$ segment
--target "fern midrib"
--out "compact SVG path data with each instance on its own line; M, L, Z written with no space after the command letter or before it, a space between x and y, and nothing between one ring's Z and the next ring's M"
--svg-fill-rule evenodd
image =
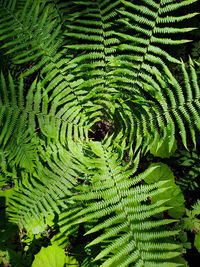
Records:
M125 221L129 222L128 223L128 227L129 227L132 238L132 241L130 237L129 241L134 243L135 246L137 251L139 252L139 257L142 261L142 263L144 263L140 249L139 249L137 241L134 238L134 234L133 236L134 230L132 229L132 225L128 215L126 211L126 207L123 202L123 198L120 193L121 191L116 180L109 163L109 157L108 159L107 154L103 149L104 155L104 156L107 167L108 170L111 175L112 179L114 182L113 188L116 188L116 194L117 194L119 198L119 202L121 202L121 204L122 210L125 215Z
M153 36L157 23L157 21L159 17L159 12L161 5L162 0L160 0L157 11L155 14L156 14L154 24L152 30L151 28L151 33L150 37L148 41L148 43L146 47L146 51L142 58L143 58L142 62L140 64L138 69L137 70L137 74L135 80L137 81L142 69L144 64L145 64L146 60L146 56L147 56L149 52L149 48L151 44Z
M101 25L103 40L103 51L104 55L103 59L104 63L103 71L104 69L103 84L103 91L105 91L106 85L106 75L107 63L105 59L106 57L106 52L105 48L106 50L105 40L104 35L105 37L105 33L103 25L104 22L103 22L101 9L99 3L99 1L97 1L97 5L99 12L99 13L101 17Z

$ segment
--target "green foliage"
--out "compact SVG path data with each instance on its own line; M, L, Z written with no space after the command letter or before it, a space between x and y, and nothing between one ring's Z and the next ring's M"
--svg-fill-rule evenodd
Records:
M9 255L8 251L0 251L0 263L3 265L8 265L9 263Z
M55 267L72 266L77 267L79 266L78 263L75 258L71 257L65 256L65 251L57 246L49 246L46 248L43 247L37 255L35 255L35 258L32 264L32 267L38 267L42 266L47 267Z
M70 267L78 267L79 265L75 258L73 257L67 256L65 259L66 267L68 266L68 267L72 266Z
M168 212L172 218L181 218L183 215L185 211L184 201L184 197L178 185L175 184L175 181L174 176L172 172L167 165L166 165L162 163L156 163L158 164L153 164L149 166L151 167L155 167L155 169L151 172L152 173L143 179L149 184L153 184L159 181L166 181L166 183L161 187L168 187L168 190L164 191L157 195L152 198L152 203L156 202L160 200L165 200L167 205L169 205L169 207L171 207Z
M0 53L1 58L0 97L0 185L3 190L0 194L4 198L0 246L2 262L11 266L108 266L156 266L163 267L188 266L180 255L183 251L182 245L177 236L182 227L178 222L185 212L183 193L175 181L174 175L167 165L157 162L143 168L141 160L149 150L157 158L171 158L180 142L188 151L191 146L198 147L200 124L200 102L199 75L195 61L189 57L188 64L179 59L173 51L192 42L193 20L198 15L197 0L144 0L140 1L112 0L67 1L55 0L0 0ZM196 157L193 161L184 159L177 164L190 168L189 175L193 181L199 173ZM192 226L196 221L198 203L192 211L186 210L188 218L183 218L184 224ZM18 247L6 246L6 241L11 231L13 226L20 243ZM183 182L184 176L179 182L179 186L189 187L192 182ZM174 68L180 69L178 77L174 73ZM85 247L75 244L80 239ZM198 244L198 237L194 241Z
M195 233L194 245L198 251L199 253L200 251L200 221L199 217L200 213L200 200L199 200L192 206L192 210L190 210L186 209L186 216L188 217L184 217L182 220L182 225L183 229L190 231Z
M20 238L18 234L19 229L17 225L13 224L9 221L5 211L6 207L7 201L5 198L5 195L7 199L11 194L12 196L12 190L7 190L2 193L1 191L0 202L0 265L3 266L15 266L17 267L30 265L31 261L31 258L26 256L22 254L22 250L20 244Z
M198 251L199 253L200 251L200 232L198 232L195 236L194 245Z
M152 199L167 191L169 187L166 181L158 181L150 185L142 185L142 181L147 179L158 166L153 166L149 168L144 172L132 178L129 178L135 173L139 158L139 154L135 159L133 168L129 168L130 162L122 167L120 156L122 152L118 146L115 151L108 141L104 144L94 142L88 143L94 158L80 157L80 161L88 166L95 163L95 171L91 177L92 187L89 191L85 186L81 186L77 195L72 197L73 200L84 201L86 206L85 208L80 210L74 217L69 217L67 212L62 214L60 223L61 231L66 234L69 228L78 223L88 222L96 218L102 219L92 228L85 234L91 234L106 229L106 232L100 235L89 244L87 246L95 245L101 243L105 243L108 245L97 256L95 260L105 259L101 266L110 266L114 265L121 266L127 266L132 263L136 264L151 265L154 260L161 265L164 261L167 265L169 259L179 255L178 249L181 245L173 243L171 236L177 235L178 231L165 231L159 228L177 221L172 219L162 219L158 221L151 219L157 214L171 208L166 201L171 200L171 196L166 199L157 199L149 205L148 198Z
M187 217L185 218L183 218L183 228L190 231L200 231L200 221L198 217L200 214L200 202L199 200L192 206L192 210L190 210L186 209L186 213Z
M174 138L174 143L171 148L171 151L169 151L169 144L167 139L167 135L164 140L159 144L159 142L154 142L154 144L152 145L150 150L151 154L157 157L164 158L168 158L172 155L173 155L177 148L176 140ZM157 136L157 137L159 141L159 136Z
M66 266L67 267L69 266L74 267L78 267L79 265L75 258L70 256L66 256L65 253L64 249L61 248L55 245L51 245L53 246L49 246L46 248L42 247L39 253L35 255L34 261L33 262L31 266L34 267L38 267L42 266L47 267L62 267Z
M183 190L187 190L192 191L199 188L199 184L200 164L200 160L197 151L193 150L189 151L185 150L181 150L176 153L173 156L169 161L169 163L173 168L175 167L179 168L179 173L177 182Z

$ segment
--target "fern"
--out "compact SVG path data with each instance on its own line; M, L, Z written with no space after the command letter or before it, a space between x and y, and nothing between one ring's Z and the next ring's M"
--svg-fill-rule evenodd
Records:
M148 0L137 1L115 0L80 1L38 0L30 1L0 0L0 48L2 54L0 96L0 185L14 185L7 209L9 220L32 234L41 232L49 220L53 226L57 219L60 232L51 242L65 246L72 234L76 235L79 225L83 225L87 235L87 249L94 245L100 249L94 264L106 266L180 266L185 261L179 256L184 252L177 236L181 227L174 218L180 218L184 211L183 198L181 194L181 204L174 203L173 193L181 193L171 176L157 177L149 182L160 164L138 170L140 159L146 153L156 147L156 152L165 144L168 149L167 154L171 155L179 134L183 144L189 150L191 139L195 148L198 144L200 111L198 71L193 60L189 59L188 67L169 49L190 42L185 36L196 28L189 25L187 21L199 14L193 11L197 0ZM96 122L105 122L109 129L103 138L96 138L95 133ZM173 74L172 65L181 67L179 81ZM181 216L174 216L174 212L181 205ZM83 265L89 265L88 259L93 258L88 253ZM4 66L7 60L9 65ZM99 142L95 139L104 139Z
M26 62L35 61L40 59L38 63L33 67L34 71L40 68L46 64L49 60L51 62L56 54L57 48L60 47L61 41L59 38L60 28L56 19L54 19L58 16L51 5L45 6L46 1L42 2L38 0L33 3L30 1L26 1L26 4L23 4L23 8L18 8L17 1L1 1L1 18L2 16L0 35L0 40L6 43L1 47L7 50L7 54L13 54L13 60L15 64L21 64ZM53 34L50 34L54 26L56 29ZM45 43L40 41L45 39ZM41 56L45 56L45 60L43 57L41 60Z
M172 219L162 219L157 221L152 219L156 214L170 208L165 204L165 200L158 201L153 204L147 204L147 199L159 194L169 189L166 187L162 188L163 182L154 183L153 185L144 185L140 183L153 171L155 167L149 168L143 173L132 178L130 177L136 172L139 156L136 157L134 167L130 169L129 163L123 166L120 156L122 152L118 146L117 150L110 146L109 141L104 144L91 142L89 145L94 157L88 158L81 157L81 161L87 163L87 166L91 165L95 165L95 171L91 180L92 186L88 189L84 186L77 195L73 196L72 199L78 201L84 201L86 208L83 209L74 216L75 224L79 223L92 221L95 217L101 219L99 223L89 230L86 234L96 233L106 228L105 232L91 242L88 246L102 243L106 244L95 260L105 259L101 266L129 266L133 261L136 266L154 266L166 264L162 266L177 266L172 264L168 263L168 259L179 256L177 249L181 246L174 243L170 237L176 235L178 231L165 231L160 228L161 227L177 221ZM61 228L64 232L67 222L68 216L63 212L61 219Z
M123 104L119 108L121 113L121 109L127 109L134 112L135 115L131 114L132 118L134 115L134 128L138 128L134 135L130 136L130 140L135 140L137 135L138 144L136 142L136 147L143 142L145 152L145 146L154 141L158 135L156 128L166 128L161 119L154 121L152 117L154 112L154 104L150 100L156 93L157 89L152 87L144 86L147 80L151 83L153 83L152 75L156 72L160 76L169 72L166 65L167 61L178 64L181 62L168 54L163 48L164 44L170 45L181 44L188 40L179 40L169 39L170 34L176 33L176 34L193 30L193 28L176 28L172 25L180 20L184 20L196 15L198 13L192 13L182 17L170 16L170 12L179 10L183 6L191 4L196 1L184 1L178 4L165 1L159 1L159 3L152 1L141 3L141 5L136 5L126 1L121 1L129 11L119 9L119 13L125 18L120 18L119 22L124 24L128 32L120 33L116 31L116 35L123 38L119 46L115 48L120 52L120 55L116 56L110 64L115 68L112 74L116 75L115 81L120 81L117 85L117 89L122 88L122 93ZM173 141L171 138L170 149L172 148ZM162 133L163 140L167 133ZM174 134L174 128L169 130ZM138 12L137 15L133 12Z
M190 74L186 70L185 64L182 63L182 71L184 79L184 86L181 86L178 82L172 75L168 69L167 76L167 81L160 76L156 71L154 72L156 79L150 82L151 86L148 88L152 88L152 96L155 100L155 108L157 111L158 117L158 121L166 121L167 129L170 133L170 136L168 133L169 142L169 146L171 150L174 142L175 134L175 130L176 126L184 145L187 149L187 140L189 136L190 136L196 148L196 136L199 130L199 126L198 122L199 118L199 88L197 76L192 60L190 58ZM186 133L189 131L190 135Z
M11 75L9 73L9 90L6 84L3 74L1 74L1 95L4 96L0 99L1 103L0 110L1 114L1 118L0 122L1 126L1 131L0 140L1 150L7 151L5 152L9 154L8 160L14 162L21 167L26 167L31 169L34 165L34 160L37 156L36 150L37 144L37 138L35 134L36 125L34 118L37 111L37 106L39 99L35 98L31 94L34 89L36 82L34 82L26 98L26 105L24 104L23 85L23 80L20 78L19 91L18 95L17 95L14 83ZM35 108L32 109L32 105L34 102L35 99ZM32 140L32 143L29 141Z
M42 86L41 82L34 81L27 93L24 92L23 79L21 76L18 92L15 90L15 86L11 75L9 75L9 88L6 84L3 74L2 73L1 78L2 85L1 90L2 94L0 110L1 110L1 119L2 127L0 139L2 148L6 149L6 145L12 150L13 143L8 144L9 140L18 144L24 134L28 137L27 133L33 141L33 135L37 132L36 140L42 134L50 138L57 140L61 140L62 144L65 140L67 131L72 134L73 132L75 139L79 136L83 137L88 135L88 130L94 123L98 114L98 110L96 111L94 107L92 107L90 103L87 104L88 110L88 118L83 116L80 112L82 107L78 105L77 99L74 98L70 91L63 92L56 96L51 96L54 101L48 98L44 88ZM13 137L18 139L15 141L11 139ZM70 105L68 102L71 100Z
M46 217L47 220L50 215L54 217L55 214L60 214L61 209L66 207L65 203L61 200L65 197L72 195L71 188L73 188L77 183L76 179L74 179L73 160L70 155L70 154L61 147L51 146L48 153L42 149L40 152L41 158L37 162L37 171L27 177L23 177L23 180L20 186L16 187L9 202L9 209L10 221L16 223L22 227L24 227L28 230L34 231L33 227ZM50 155L52 159L50 162ZM46 158L49 160L46 162Z
M172 160L169 160L168 165L169 163L172 167L175 166L174 162L176 162L176 166L180 166L178 167L182 169L178 178L178 183L182 189L184 192L184 190L193 191L199 187L198 181L199 179L199 158L198 153L194 150L189 151L183 150L179 151L173 155Z
M170 16L170 12L179 10L182 6L191 4L196 1L184 1L179 4L166 1L144 1L139 5L126 1L120 1L124 4L124 8L118 10L122 17L118 20L125 28L124 32L115 32L116 35L122 38L120 41L120 45L115 47L120 54L114 58L110 65L116 67L112 73L118 76L114 79L122 83L122 93L126 93L133 101L138 95L144 99L147 99L149 92L143 88L143 81L152 77L148 74L152 73L151 68L159 70L161 68L165 68L167 61L179 64L180 61L176 59L167 52L166 49L163 49L163 45L177 45L189 41L187 40L175 40L170 38L171 34L176 33L176 36L181 33L193 30L193 28L176 28L172 25L182 19L184 20L192 17L196 15L196 13L189 14L186 16ZM120 88L117 84L118 90Z

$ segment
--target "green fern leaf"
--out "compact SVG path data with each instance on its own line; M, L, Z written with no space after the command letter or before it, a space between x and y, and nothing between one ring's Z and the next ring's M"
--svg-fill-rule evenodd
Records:
M167 182L160 182L149 185L142 185L141 182L155 169L154 167L147 169L144 173L132 178L132 174L136 171L138 158L137 157L134 169L127 169L127 165L123 166L119 156L120 148L109 146L109 139L107 143L90 142L90 146L93 157L87 157L82 154L78 159L89 166L89 162L96 168L92 178L91 176L92 187L83 186L77 195L71 198L76 201L84 201L86 207L69 219L65 212L61 215L60 224L63 229L63 233L68 229L74 225L84 222L89 222L96 218L101 218L100 222L86 233L89 234L106 229L100 236L94 239L88 246L90 246L101 243L105 244L100 253L95 260L103 260L102 266L112 266L113 264L123 266L128 266L133 263L136 265L141 264L145 265L159 264L167 264L168 260L180 255L177 250L181 245L173 243L170 237L176 235L178 231L165 231L163 227L176 221L172 219L162 219L158 221L152 219L156 214L171 208L165 205L165 201L161 200L151 204L146 204L147 198L152 198L169 189L163 185ZM156 249L156 253L152 252ZM162 225L162 230L159 229Z

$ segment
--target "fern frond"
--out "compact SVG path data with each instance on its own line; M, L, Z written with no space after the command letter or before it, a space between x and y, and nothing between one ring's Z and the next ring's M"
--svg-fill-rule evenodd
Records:
M145 101L143 98L136 95L128 98L122 94L120 95L121 99L117 98L120 104L116 105L116 109L118 112L119 121L123 122L120 127L124 131L124 135L131 140L137 140L135 144L136 147L135 152L142 142L143 152L148 151L156 142L160 147L167 138L170 152L175 141L175 136L179 134L185 147L187 148L190 138L196 147L197 138L200 127L198 122L199 120L199 93L198 76L192 59L190 59L188 69L184 63L181 63L184 83L180 84L173 76L169 69L165 65L164 68L165 73L159 71L155 68L149 69L149 73L153 76L144 75L145 81L143 84L143 88L150 96L152 100ZM130 129L134 127L135 131Z
M120 42L112 29L112 20L117 16L116 7L121 3L118 1L108 0L110 1L82 2L77 2L81 7L81 5L86 9L82 13L81 18L66 26L69 29L65 36L72 37L71 42L66 47L70 49L70 52L74 54L74 58L69 63L69 68L71 68L72 74L79 77L83 77L84 81L82 85L84 89L88 87L88 83L90 84L90 88L93 93L95 103L101 103L101 99L105 103L109 102L107 95L110 100L111 95L113 95L115 91L112 86L109 85L109 68L108 63L113 56L115 52L114 46ZM91 87L91 82L96 79L98 80L98 84L93 83ZM76 50L77 50L83 53L81 55L77 55Z
M41 51L38 51L39 46L47 51L48 48L41 43L41 39L49 39L46 43L46 45L49 45L49 41L51 42L50 32L55 25L54 15L48 6L45 10L38 21L38 17L44 7L44 3L42 4L38 1L30 2L32 1L27 1L23 9L22 10L15 11L15 5L10 6L9 3L10 2L16 3L16 1L1 1L1 10L2 18L6 18L1 22L0 39L2 41L7 41L2 47L7 49L7 53L15 53L14 62L19 63L17 64L36 60L41 54ZM54 39L55 39L58 34L55 35ZM38 28L36 30L36 24ZM7 13L5 16L5 12Z
M92 161L94 171L91 178L92 186L83 186L72 199L77 202L82 201L86 207L73 216L69 218L67 213L63 212L60 219L60 226L63 233L67 232L74 225L84 222L91 222L95 218L99 218L100 222L86 233L89 234L107 229L87 246L91 246L100 243L104 244L101 253L97 256L95 260L103 260L102 266L111 266L114 264L120 266L129 266L129 264L141 265L162 264L166 263L179 255L178 249L182 246L174 243L171 237L176 235L179 232L172 230L165 231L163 227L176 221L172 219L153 220L154 215L170 208L164 204L167 202L162 200L152 204L147 204L147 199L168 190L162 186L166 183L160 182L149 185L141 184L144 178L152 172L154 168L149 169L137 176L132 177L137 168L138 156L135 160L135 165L132 169L128 168L126 162L123 166L120 155L121 155L120 147L114 148L110 143L110 139L103 144L96 142L90 142L90 158L82 154L79 158L79 162L84 162L88 167L90 161L92 169Z
M163 1L144 1L140 4L136 4L129 1L121 0L125 8L117 10L122 16L118 21L125 26L124 32L115 32L116 35L122 38L120 45L115 47L120 54L112 60L116 67L119 61L119 68L114 70L115 75L120 76L119 70L123 70L123 76L132 81L136 88L139 86L141 92L143 91L142 86L142 81L145 80L145 75L149 74L148 69L152 67L157 68L163 65L163 59L165 60L165 64L169 61L176 63L180 63L180 61L172 56L159 45L178 45L190 41L181 39L179 40L173 38L173 33L177 37L179 33L183 33L194 30L196 28L178 28L175 24L179 20L185 20L198 14L196 13L188 14L182 17L179 14L175 17L170 19L170 13L176 11L176 12L184 6L191 5L197 1L183 1L180 3L174 3ZM132 70L132 74L124 72L124 69ZM130 52L135 54L135 58L131 58ZM127 60L120 61L123 57L127 57ZM125 83L123 87L127 87Z
M10 221L18 224L26 229L30 229L35 224L46 218L50 215L60 214L61 209L65 207L66 209L66 203L62 200L68 196L73 196L71 191L77 183L75 176L75 172L73 169L73 160L69 153L61 146L52 146L44 150L40 147L40 152L41 158L37 162L37 171L31 176L23 180L21 185L15 188L12 198L9 203L9 211Z
M58 4L57 1L52 2L47 0L43 1L33 0L35 1L27 1L24 3L22 8L18 8L18 4L14 6L14 1L6 1L2 0L0 3L0 12L2 18L0 28L0 39L4 44L2 47L11 58L14 64L18 64L23 67L23 63L29 63L30 68L22 71L24 76L27 76L38 70L43 70L44 74L51 71L53 66L56 72L61 72L61 67L65 63L61 60L61 56L67 51L60 48L63 44L63 40L62 33L63 35L62 24L64 23L63 12L67 9L69 13L71 9L70 3L62 5ZM13 2L13 6L9 4ZM70 8L67 8L69 4Z
M18 65L19 71L16 76L22 71L18 85L9 73L7 78L1 73L0 99L0 186L6 180L14 180L15 186L13 196L9 203L8 214L11 221L27 229L37 226L40 221L47 221L57 215L62 239L67 239L80 224L85 223L93 226L85 232L95 238L86 246L100 245L102 249L95 259L103 266L179 266L177 259L181 253L181 246L175 239L178 232L173 225L177 220L157 216L168 210L169 217L178 205L173 204L171 195L167 195L175 183L169 183L170 177L163 179L159 177L152 183L147 181L158 166L151 166L145 171L136 175L140 155L155 146L159 149L167 139L169 151L173 149L176 134L179 133L186 148L190 136L195 146L199 131L200 109L199 99L200 93L197 74L190 58L188 71L185 64L168 51L167 45L174 46L191 41L180 37L196 28L178 23L192 18L198 14L186 12L186 7L194 4L198 0L144 0L140 1L112 0L81 1L37 0L0 0L0 36L1 48L12 62ZM93 130L96 122L104 119L109 122L109 129L102 142L92 141L88 132ZM182 65L183 80L180 84L168 69L168 62ZM37 71L38 76L30 86L28 81L24 86L24 78ZM31 69L22 70L27 62ZM181 194L181 206L185 202Z
M9 73L9 82L7 83L2 73L0 90L1 94L0 101L0 148L9 153L8 160L11 165L16 164L29 170L36 165L34 163L37 153L37 144L40 137L45 136L49 139L58 140L62 143L66 143L67 135L70 140L73 135L75 140L80 137L83 139L88 137L88 130L94 124L95 120L99 120L98 115L99 115L98 106L96 108L91 105L89 101L87 104L88 112L88 117L81 113L81 108L80 104L74 96L70 94L71 92L67 90L59 94L54 90L55 95L51 95L52 99L47 96L42 87L40 82L34 81L27 93L24 88L22 76L20 79L19 87L15 85L12 77Z
M149 79L149 85L152 85L149 88L152 86L152 96L154 99L156 104L154 108L156 116L162 119L170 132L170 137L168 134L169 142L172 144L175 137L175 132L179 133L182 139L184 145L187 149L187 139L188 141L190 136L193 142L194 146L196 146L196 136L200 129L199 122L199 102L200 92L198 82L198 78L193 61L190 58L189 65L189 70L188 72L184 63L182 63L182 71L184 80L184 84L182 85L174 78L170 71L166 67L166 76L161 77L161 75L154 72L156 79L153 81Z
M46 91L43 96L44 103L50 94L48 102L55 102L51 107L49 116L40 116L40 124L44 125L43 129L43 133L54 139L59 132L55 135L52 127L56 127L61 134L62 142L65 142L66 126L63 122L69 119L69 115L74 122L76 116L76 120L84 129L84 119L86 116L86 109L90 109L91 105L88 100L87 107L84 108L83 101L83 96L89 91L80 90L79 86L83 82L82 78L78 79L68 71L69 62L71 57L63 58L67 50L60 47L67 42L63 40L63 33L62 26L64 22L62 12L73 12L68 16L68 20L74 19L74 6L73 2L69 2L60 6L58 2L45 1L43 2L35 0L34 2L27 1L23 9L17 10L13 7L10 11L10 6L6 1L2 1L2 13L7 9L7 19L1 23L0 35L0 39L6 43L2 47L7 50L6 54L12 54L14 64L23 64L29 62L34 62L33 66L24 72L23 76L29 75L40 69L40 74L43 79L42 87L44 87ZM93 111L93 117L98 114ZM85 135L82 129L80 135ZM79 108L74 107L79 104ZM43 108L43 113L47 113ZM80 112L80 116L76 115ZM59 109L58 113L56 109Z

